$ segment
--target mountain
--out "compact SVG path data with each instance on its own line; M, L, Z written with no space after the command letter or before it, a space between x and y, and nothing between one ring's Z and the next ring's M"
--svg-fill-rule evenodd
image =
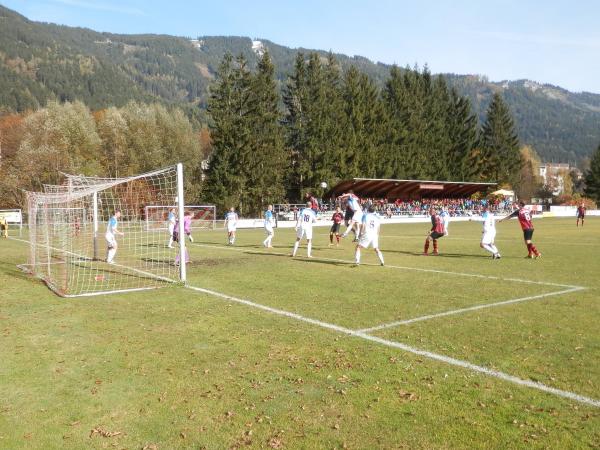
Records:
M114 105L120 106L131 100L160 102L181 107L196 121L204 123L208 88L225 53L244 54L252 68L264 50L268 48L277 69L277 76L281 85L291 71L297 52L311 53L312 49L293 49L262 39L204 36L195 39L162 35L121 35L31 21L15 12L0 6L0 111L19 112L43 106L51 99L63 101L81 100L94 110ZM482 119L493 92L500 92L513 112L522 143L532 145L544 160L577 163L590 156L600 141L600 94L573 93L559 87L525 80L490 82L484 76L444 74L450 84L472 101L475 110ZM344 70L352 65L370 76L381 86L388 76L390 65L375 63L364 57L334 54ZM329 52L316 50L325 59Z

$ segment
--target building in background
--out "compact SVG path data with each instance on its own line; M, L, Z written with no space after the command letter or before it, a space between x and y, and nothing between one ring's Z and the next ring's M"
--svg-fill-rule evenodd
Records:
M552 193L555 196L562 195L565 191L565 179L570 176L571 167L569 163L542 163L539 167L539 176L543 179L543 183Z

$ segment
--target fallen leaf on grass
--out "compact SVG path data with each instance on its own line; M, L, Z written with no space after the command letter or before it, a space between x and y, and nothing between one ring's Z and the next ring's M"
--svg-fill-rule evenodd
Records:
M419 397L416 394L408 392L403 390L399 390L398 394L400 397L409 401L413 401L418 400Z
M284 448L283 447L283 443L281 439L276 437L273 437L269 439L268 443L269 447L276 449Z
M108 438L117 436L122 434L122 432L118 431L111 432L101 427L97 427L93 429L92 429L89 436L91 438L93 435L98 434L103 437L108 437Z
M155 444L147 444L141 449L144 450L158 450L158 446Z

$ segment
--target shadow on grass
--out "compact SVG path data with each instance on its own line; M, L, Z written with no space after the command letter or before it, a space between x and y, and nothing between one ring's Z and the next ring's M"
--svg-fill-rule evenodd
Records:
M18 267L17 265L9 262L4 261L0 261L0 273L4 275L16 278L23 280L31 280L32 276Z

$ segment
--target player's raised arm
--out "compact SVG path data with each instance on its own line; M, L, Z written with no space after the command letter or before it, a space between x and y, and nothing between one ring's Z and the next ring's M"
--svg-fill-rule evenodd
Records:
M501 219L498 220L498 222L503 222L501 221L507 220L514 217L517 217L519 213L519 210L517 209L510 214Z

